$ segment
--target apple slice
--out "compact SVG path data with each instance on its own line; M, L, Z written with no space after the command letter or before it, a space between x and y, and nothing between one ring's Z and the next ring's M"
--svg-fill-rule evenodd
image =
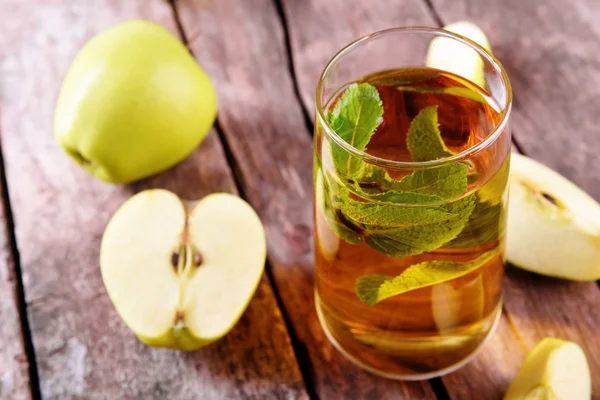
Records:
M506 255L509 262L518 267L544 275L580 281L591 281L600 279L600 206L596 201L575 185L553 170L527 157L513 153L511 157L510 178L510 192L507 231Z
M527 357L508 389L503 400L541 400L545 399L564 400L589 400L591 396L591 380L589 367L584 353L578 345L572 342L553 338L544 338Z
M212 194L199 201L188 211L182 201L174 194L166 190L157 189L145 191L133 196L119 208L110 221L103 235L100 254L100 261L102 277L110 298L122 319L143 343L150 345L191 351L215 341L225 335L241 317L255 291L263 272L266 255L265 233L259 218L251 206L236 196L224 193Z
M471 48L457 41L443 37L439 37L432 40L430 44L425 63L429 67L447 71L463 77L483 88L485 84L484 69L484 63L479 54ZM491 53L491 48L488 40L484 32L476 25L470 22L460 21L446 26L442 29L455 33L473 41L478 44Z
M466 321L474 321L481 320L484 314L485 308L485 288L482 275L480 272L474 278L469 281L458 284L455 282L445 282L437 284L431 287L431 298L432 312L437 328L441 331L455 328Z

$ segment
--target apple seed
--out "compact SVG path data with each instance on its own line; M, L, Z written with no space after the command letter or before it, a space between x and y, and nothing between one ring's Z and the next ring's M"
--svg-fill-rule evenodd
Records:
M179 258L180 256L179 251L174 251L171 257L171 263L174 268L177 269L179 262Z
M195 266L198 267L202 264L203 260L202 256L197 250L194 255L193 260Z
M551 195L545 192L541 192L541 196L547 201L553 205L556 206L558 205L556 199Z

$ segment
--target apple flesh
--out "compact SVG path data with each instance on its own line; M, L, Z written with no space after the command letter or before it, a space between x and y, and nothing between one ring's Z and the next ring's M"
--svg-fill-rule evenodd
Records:
M600 205L582 190L555 171L527 157L517 154L512 154L510 172L510 192L508 214L506 251L507 259L511 264L529 271L554 277L580 281L591 281L600 279Z
M561 400L589 400L591 396L591 380L589 368L585 354L577 344L564 340L552 338L544 338L527 357L508 389L503 399L508 400L550 399Z
M251 206L238 197L223 193L209 195L198 202L189 210L175 194L161 189L143 191L132 197L114 214L104 233L101 246L100 261L102 277L108 293L119 315L142 342L152 346L175 348L190 351L211 343L223 336L232 328L244 312L261 278L266 256L266 244L263 225Z
M463 77L483 88L485 86L484 63L480 55L474 50L466 45L455 40L442 37L438 37L431 41L425 62L428 67L450 72ZM457 34L473 41L491 53L491 46L484 32L476 25L470 22L464 21L460 21L443 27L444 30Z
M116 183L127 183L155 174L180 162L198 146L208 133L215 119L217 106L215 90L209 79L183 44L166 29L148 21L131 21L114 26L92 38L75 58L63 82L56 105L54 126L55 136L62 148L79 164L90 173L103 180Z

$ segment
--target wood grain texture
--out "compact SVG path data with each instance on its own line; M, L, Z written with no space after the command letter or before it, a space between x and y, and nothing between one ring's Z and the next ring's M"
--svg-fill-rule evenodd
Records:
M295 96L286 53L282 26L272 0L241 1L227 0L183 0L176 3L187 36L191 38L190 46L201 64L213 79L218 91L220 102L219 122L237 163L237 169L245 194L260 214L266 228L270 263L277 288L298 340L297 350L306 373L318 396L323 399L337 399L436 398L427 382L404 383L377 378L359 369L344 359L329 343L319 325L314 308L313 290L312 217L312 161L311 140L304 121L300 104ZM310 30L315 25L311 22L305 29Z
M23 400L31 398L30 383L27 354L25 350L23 334L20 323L20 319L18 306L15 261L9 243L9 235L5 208L1 205L0 210L0 399L6 399ZM2 196L7 188L1 187ZM3 44L0 38L0 47Z
M599 201L600 198L600 155L600 143L598 139L600 92L600 5L596 0L531 0L527 1L511 0L500 2L489 0L431 0L444 23L465 19L475 22L488 34L494 52L506 68L513 87L514 97L513 124L516 137L528 155L545 163L575 182Z
M472 363L442 379L451 398L500 398L526 355L527 348L531 349L543 337L553 335L576 341L586 350L593 373L595 390L600 390L598 375L600 368L597 359L600 355L600 315L597 306L600 302L600 292L594 283L573 283L549 280L510 269L505 284L505 315L495 336ZM283 0L289 28L293 56L303 101L307 109L312 110L312 98L318 75L325 64L342 46L364 34L394 26L421 24L435 26L431 11L421 2L374 0L370 2L355 2L351 8L343 2L319 0ZM565 48L559 33L563 25L570 33L572 24L561 18L560 25L555 24L553 34L543 31L548 21L543 22L540 34L536 22L523 23L519 17L522 13L531 15L533 11L518 5L516 1L502 3L494 2L435 0L438 11L446 23L468 19L480 24L489 34L494 52L503 60L513 57L526 58L528 50L538 55L537 61L520 67L515 60L510 64L521 73L532 73L522 81L538 80L539 87L546 87L545 97L538 97L538 104L517 100L515 107L515 117L519 108L535 114L537 123L552 125L556 116L566 112L558 107L550 112L543 110L542 103L567 102L572 96L578 98L581 85L568 84L564 75L537 76L538 72L554 68L550 60L544 61L543 51L535 47L548 35L563 51L574 52L573 47ZM598 177L585 167L596 157L578 156L576 151L565 157L553 150L557 142L577 146L582 134L567 130L550 136L546 129L525 130L521 127L522 119L515 118L515 130L522 133L518 139L528 135L527 144L534 142L540 155L545 151L548 163L577 165L577 175L581 182L589 182L588 189L591 193L599 187L592 184ZM592 112L593 102L589 102L581 115L590 117L579 122L594 127L593 121L599 117ZM556 0L554 8L538 6L536 12L548 15L564 9ZM587 137L589 153L600 151L598 140ZM548 88L559 81L563 91L560 95L551 95ZM583 80L599 76L597 71L589 74L569 75L574 79ZM503 29L512 40L504 44L498 42L503 36L497 37ZM585 10L582 0L575 2L579 15ZM515 85L516 98L523 98L520 92L526 89ZM600 54L594 51L584 57L588 60ZM586 90L600 93L594 85ZM519 35L508 33L511 29L518 29ZM523 48L515 49L519 42L527 45ZM498 16L495 11L497 7L503 10ZM579 29L589 29L590 22ZM575 10L565 12L572 16ZM514 80L515 71L509 73ZM305 29L308 24L315 29ZM588 8L594 8L589 0Z
M83 2L6 0L0 4L4 41L0 49L2 89L2 146L7 167L8 184L15 217L17 243L20 251L29 317L37 358L43 397L49 399L89 398L94 399L218 399L307 398L285 325L268 282L264 277L246 313L230 334L216 344L192 353L150 348L138 342L117 315L104 289L98 265L98 252L103 229L116 208L136 190L152 187L166 187L191 200L215 191L235 192L232 175L215 131L183 164L156 177L129 187L106 184L91 177L63 154L52 136L53 108L61 80L77 51L93 34L119 21L140 18L157 21L176 33L172 9L166 1L133 2L92 0Z

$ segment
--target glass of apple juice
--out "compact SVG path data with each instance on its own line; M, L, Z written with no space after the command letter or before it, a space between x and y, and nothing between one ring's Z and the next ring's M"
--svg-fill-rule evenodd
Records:
M315 291L317 312L322 326L332 343L354 363L381 376L408 380L425 379L446 374L469 361L493 332L501 314L508 171L511 143L509 121L512 97L508 78L501 64L486 50L468 39L437 28L407 27L381 31L359 39L341 50L326 66L318 82L316 94L316 129L314 142Z

